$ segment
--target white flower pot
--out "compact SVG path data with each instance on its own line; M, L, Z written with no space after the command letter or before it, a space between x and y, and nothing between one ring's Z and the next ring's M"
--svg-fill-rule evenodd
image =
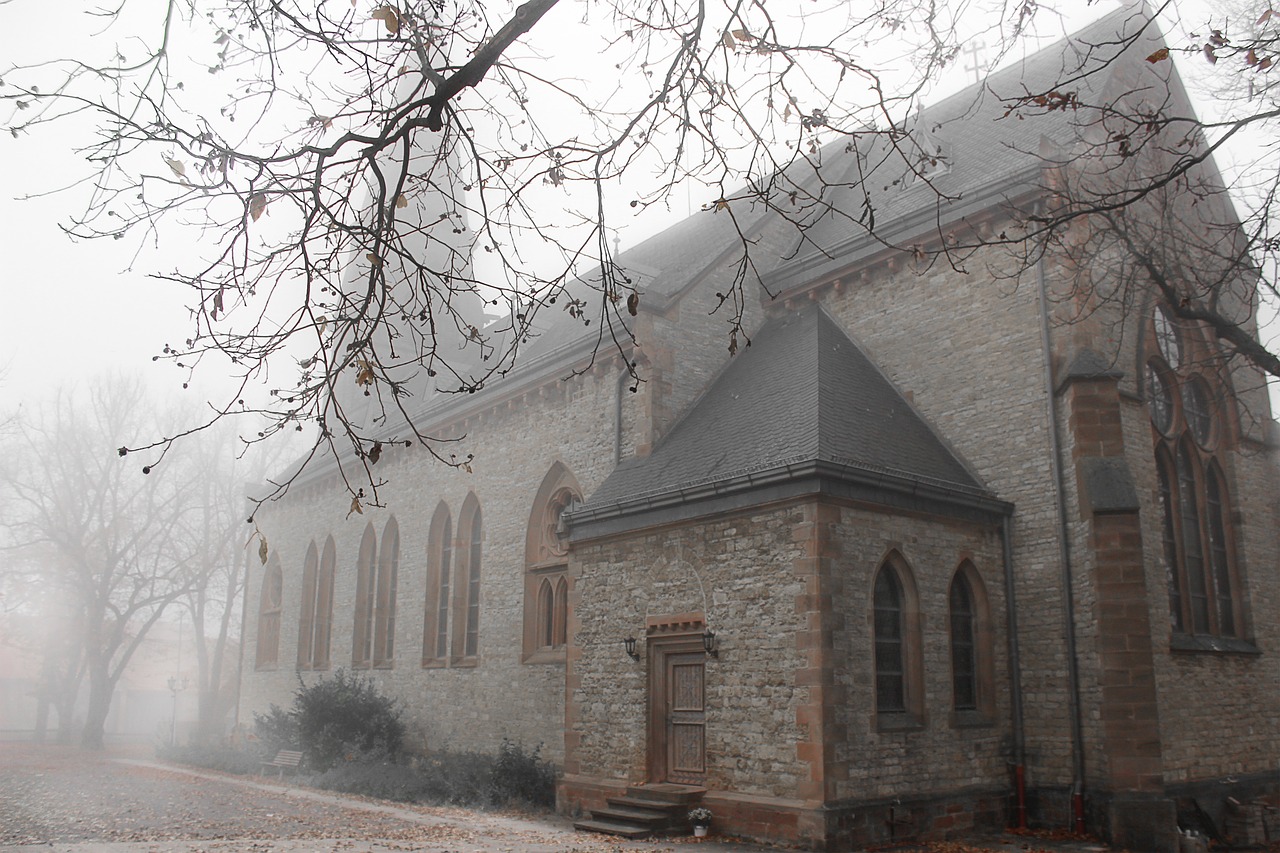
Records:
M694 837L706 837L708 832L708 826L696 825L693 828Z

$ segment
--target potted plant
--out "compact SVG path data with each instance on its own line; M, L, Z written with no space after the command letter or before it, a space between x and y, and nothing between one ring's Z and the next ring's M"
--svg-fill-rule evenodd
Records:
M699 806L689 811L688 818L693 827L695 837L706 837L709 826L713 817L711 810L705 807Z

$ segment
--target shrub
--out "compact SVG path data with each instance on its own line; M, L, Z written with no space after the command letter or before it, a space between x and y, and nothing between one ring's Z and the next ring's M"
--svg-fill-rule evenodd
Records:
M296 721L298 742L311 768L323 773L349 754L376 753L391 757L399 753L405 729L394 700L381 694L372 680L338 669L330 679L323 679L310 686L302 685L295 693L293 707L289 715Z
M540 758L540 745L527 752L523 747L504 738L492 768L490 784L490 800L495 805L505 805L521 803L543 808L555 808L556 768Z
M528 751L518 744L504 741L497 756L458 752L436 753L417 760L413 765L395 761L382 754L364 754L354 760L340 763L310 780L315 787L400 801L480 807L498 807L518 805L549 809L554 807L556 769L539 757L539 748Z
M269 758L282 749L301 749L298 721L294 712L284 710L273 703L266 714L255 714L255 732L261 746L262 753L267 754Z

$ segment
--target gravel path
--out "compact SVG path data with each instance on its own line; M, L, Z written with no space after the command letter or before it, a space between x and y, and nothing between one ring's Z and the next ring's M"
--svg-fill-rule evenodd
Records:
M454 853L481 851L523 851L555 853L608 853L635 850L669 853L690 847L682 841L631 843L574 831L567 822L552 816L535 817L388 803L272 782L175 767L118 755L87 754L74 749L0 743L0 852L40 851L194 853L316 851L436 851ZM699 844L699 851L762 850L739 844Z
M0 853L352 853L391 853L401 851L432 853L720 853L777 849L713 839L676 838L637 843L576 831L562 817L546 815L532 816L401 804L327 792L293 785L162 764L146 759L149 750L88 754L72 748L0 742ZM944 842L919 845L913 850L932 853L1105 853L1105 845L1006 835L983 843Z

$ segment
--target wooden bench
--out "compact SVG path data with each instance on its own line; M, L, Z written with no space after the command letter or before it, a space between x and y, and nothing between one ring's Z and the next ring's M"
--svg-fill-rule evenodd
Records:
M262 763L262 769L261 773L265 773L268 768L273 767L277 769L278 773L278 778L282 778L284 770L288 768L296 770L299 766L303 756L302 751L292 750L287 750L281 749L271 761L266 761Z

